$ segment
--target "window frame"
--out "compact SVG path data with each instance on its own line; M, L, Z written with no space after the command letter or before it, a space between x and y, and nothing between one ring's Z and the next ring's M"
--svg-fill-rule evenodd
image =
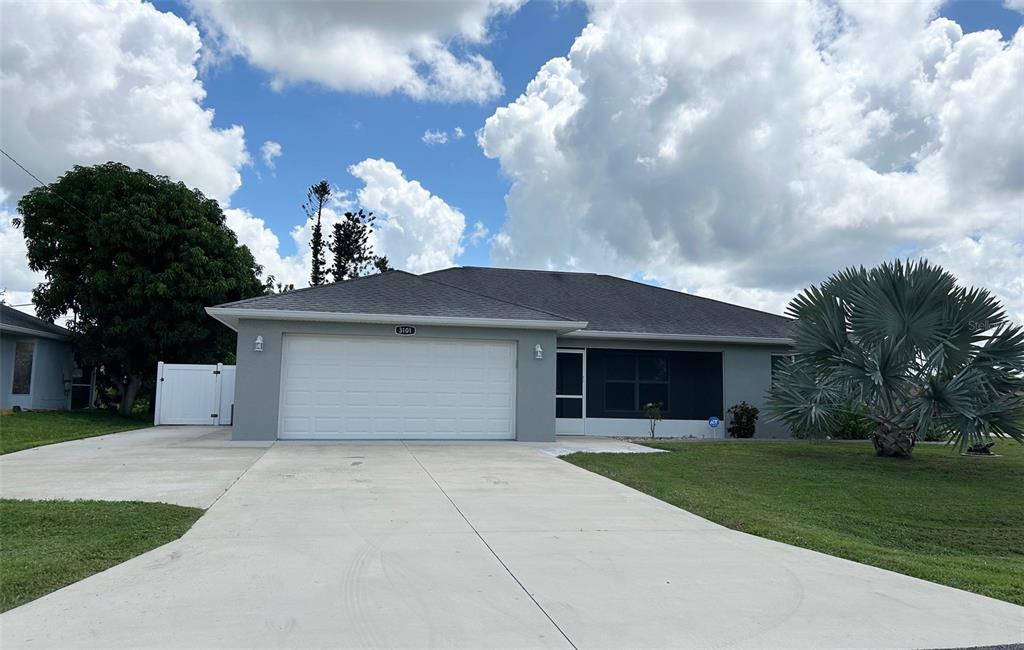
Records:
M671 355L660 353L645 354L639 351L617 351L605 357L605 375L603 382L604 411L610 413L624 413L634 414L643 412L643 406L640 399L640 384L654 384L664 386L666 395L665 403L661 405L662 411L666 413L670 411L672 366ZM613 408L608 405L607 392L607 384L627 384L633 386L633 402L634 408L630 409ZM631 356L633 361L633 379L611 379L607 377L608 359L612 355ZM646 380L640 378L640 360L645 357L650 358L659 358L664 360L666 371L666 380Z
M557 371L558 355L563 354L579 355L581 366L581 389L580 394L562 394L558 392L556 387L555 402L556 400L556 420L560 419L567 420L581 420L586 418L587 386L587 357L585 348L556 348L556 383L557 381ZM578 400L580 404L580 416L558 416L558 410L559 400Z

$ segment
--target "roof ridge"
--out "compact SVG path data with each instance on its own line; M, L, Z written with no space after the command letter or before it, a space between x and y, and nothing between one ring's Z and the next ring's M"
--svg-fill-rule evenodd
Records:
M457 286L436 279L424 277L429 274L423 274L418 276L413 276L427 281L474 295L487 298L491 300L532 310L537 312L554 316L567 321L573 322L578 320L565 315L553 312L533 306L504 299L491 295ZM454 268L467 268L465 267L451 267ZM436 271L429 273L436 273Z
M420 277L406 271L398 269L390 269L379 273L351 278L344 280L331 282L320 285L313 285L278 293L263 294L258 296L254 296L236 301L215 305L218 307L231 307L243 304L247 304L259 300L279 295L299 293L317 289L323 289L340 284L353 282L390 273L399 273L416 277Z
M681 295L738 309L749 311L782 319L788 322L795 320L786 316L765 311L699 295L692 293L668 288L606 274L595 274L601 277L605 277L646 287Z
M429 272L421 275L429 275L453 270L466 269L507 272L528 273L544 273L574 275L593 275L595 276L602 275L594 272L569 271L550 269L536 269L495 267L467 265L450 267Z

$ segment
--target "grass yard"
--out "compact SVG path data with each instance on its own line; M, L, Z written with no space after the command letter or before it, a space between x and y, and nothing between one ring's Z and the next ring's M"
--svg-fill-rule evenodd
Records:
M1024 446L1001 440L994 449L1002 458L963 458L945 446L917 445L910 460L876 458L870 444L783 442L675 442L650 444L671 453L657 454L572 454L564 459L731 528L1024 605Z
M0 415L0 455L44 445L152 426L152 422L149 418L128 418L106 411L39 411L12 413Z
M201 509L158 503L78 501L34 501L0 500L0 611L5 611L32 600L178 538L203 514Z

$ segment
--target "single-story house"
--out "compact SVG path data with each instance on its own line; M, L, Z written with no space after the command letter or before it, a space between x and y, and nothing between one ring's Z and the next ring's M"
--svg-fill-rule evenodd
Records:
M69 330L25 313L6 305L0 305L0 372L2 376L0 390L0 409L10 409L17 407L28 410L56 410L85 407L91 405L93 374L76 367Z
M780 316L607 275L489 268L457 267L419 275L397 271L220 305L206 311L238 333L234 434L235 439L509 439L550 442L557 435L646 435L649 425L643 411L646 402L660 402L664 419L657 426L657 435L725 437L727 408L743 400L760 408L770 384L774 356L789 354L791 320ZM784 427L761 419L758 436L786 436Z

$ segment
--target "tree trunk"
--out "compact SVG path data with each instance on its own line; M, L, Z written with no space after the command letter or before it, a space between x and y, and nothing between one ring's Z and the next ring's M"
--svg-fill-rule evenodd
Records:
M872 439L877 455L884 457L910 457L915 441L914 431L910 429L898 428L884 424L880 424L872 435Z
M127 417L131 416L133 407L139 391L142 385L142 377L133 375L129 377L128 382L122 385L121 392L121 401L119 411L121 415Z

